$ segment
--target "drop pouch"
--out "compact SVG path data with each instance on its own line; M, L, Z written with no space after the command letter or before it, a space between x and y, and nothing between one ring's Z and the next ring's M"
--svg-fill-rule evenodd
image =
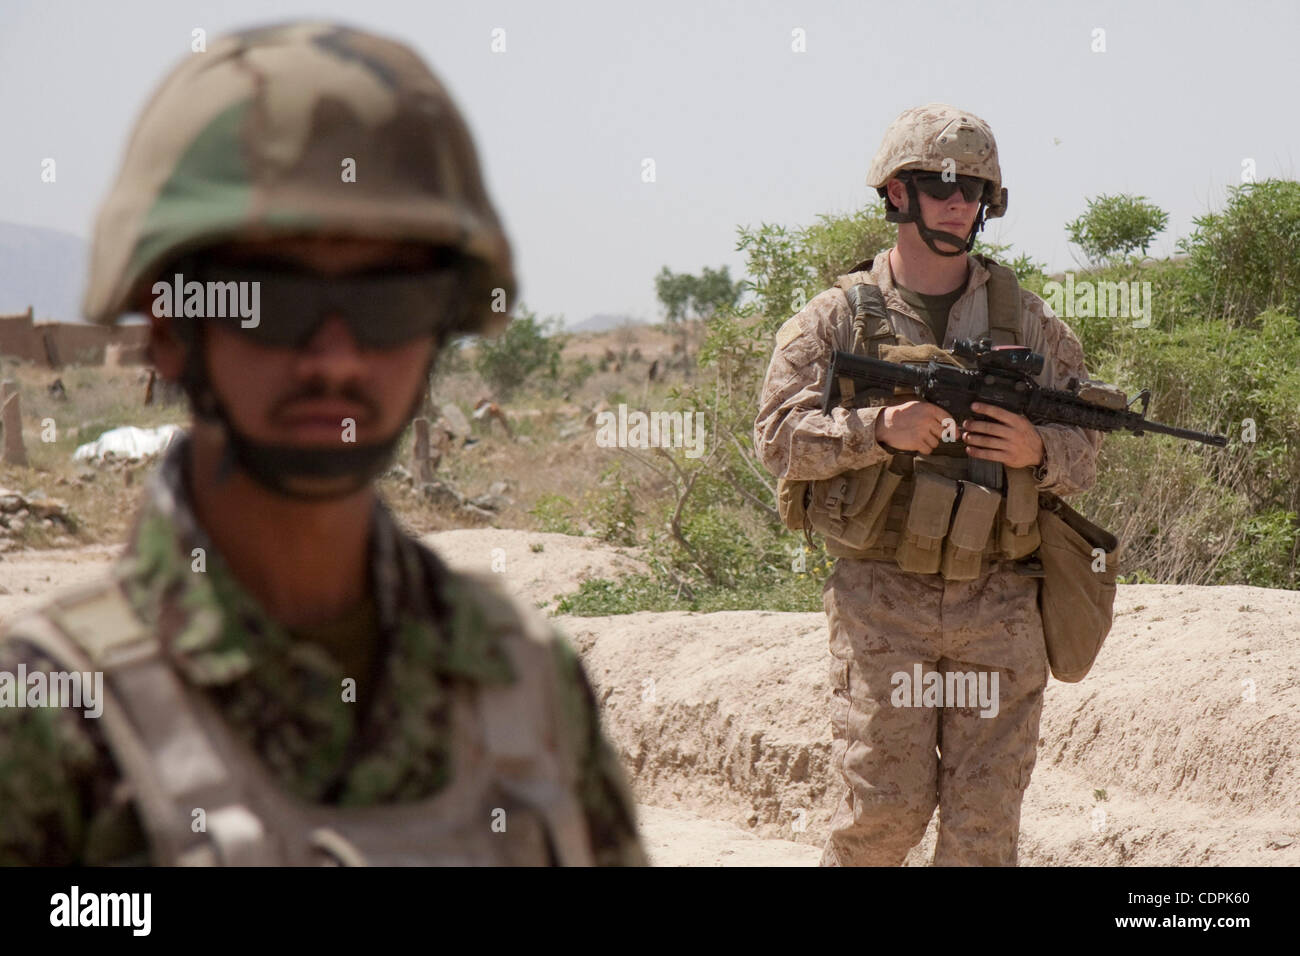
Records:
M1119 543L1116 537L1088 520L1055 496L1043 494L1038 519L1042 540L1037 552L1042 566L1039 597L1047 653L1053 677L1064 682L1079 682L1089 672L1112 625L1118 567Z

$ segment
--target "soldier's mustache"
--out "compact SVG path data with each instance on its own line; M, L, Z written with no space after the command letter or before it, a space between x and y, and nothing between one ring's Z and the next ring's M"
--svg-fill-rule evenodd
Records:
M360 389L351 385L336 389L330 388L322 384L310 384L277 400L270 413L271 421L277 421L299 403L315 401L340 401L359 406L363 410L358 419L358 424L365 424L378 418L380 414L378 403L369 395Z

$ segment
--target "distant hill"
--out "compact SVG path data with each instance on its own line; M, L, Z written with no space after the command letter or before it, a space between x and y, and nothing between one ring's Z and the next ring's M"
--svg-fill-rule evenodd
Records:
M80 306L87 266L87 242L70 233L39 227L0 222L0 314L21 312L33 306L35 320L82 321Z
M647 325L646 321L625 315L613 314L596 314L578 324L568 327L565 331L574 332L604 332L625 325Z

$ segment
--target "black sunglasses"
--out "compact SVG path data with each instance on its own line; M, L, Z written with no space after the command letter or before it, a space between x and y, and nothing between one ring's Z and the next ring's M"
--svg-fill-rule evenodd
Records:
M983 178L964 175L946 179L942 173L920 173L907 176L918 190L935 199L944 200L949 198L960 188L964 201L971 202L983 197L990 184Z
M179 262L167 270L166 282L171 286L179 274L185 298L175 295L176 313L219 322L265 346L303 347L329 315L340 315L359 345L365 348L392 348L425 336L453 331L462 324L466 302L465 272L451 263L441 263L418 270L376 271L330 277L273 262L228 262L197 256ZM179 306L192 300L190 282L198 282L203 293L198 315L181 311Z

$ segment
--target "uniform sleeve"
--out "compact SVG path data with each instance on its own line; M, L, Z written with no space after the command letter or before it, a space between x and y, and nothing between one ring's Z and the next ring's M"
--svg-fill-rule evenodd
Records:
M877 464L890 456L875 440L875 422L881 408L834 409L829 417L821 412L822 393L838 326L848 324L848 304L838 288L818 294L803 310L784 324L776 337L776 347L765 378L754 433L755 448L764 465L776 477L797 480L817 480Z
M148 863L147 843L96 721L68 708L0 706L0 866L56 866ZM21 664L27 674L54 669L52 664L30 646L16 639L0 640L0 673L16 681ZM25 694L25 688L14 686L14 692Z
M579 799L585 813L592 850L597 866L647 866L648 860L637 831L634 800L615 749L604 736L600 728L599 711L590 683L574 650L561 635L552 642L564 700L563 705L567 719L564 724L570 729L571 752L575 755L578 772Z
M1038 489L1061 496L1076 494L1087 490L1094 484L1096 476L1096 459L1103 435L1099 431L1072 426L1050 424L1035 426L1044 444L1044 460L1039 470ZM1038 378L1039 384L1052 389L1064 389L1071 377L1084 380L1088 377L1081 343L1075 334L1040 297L1022 289L1022 305L1025 313L1026 345L1045 357L1044 370Z

